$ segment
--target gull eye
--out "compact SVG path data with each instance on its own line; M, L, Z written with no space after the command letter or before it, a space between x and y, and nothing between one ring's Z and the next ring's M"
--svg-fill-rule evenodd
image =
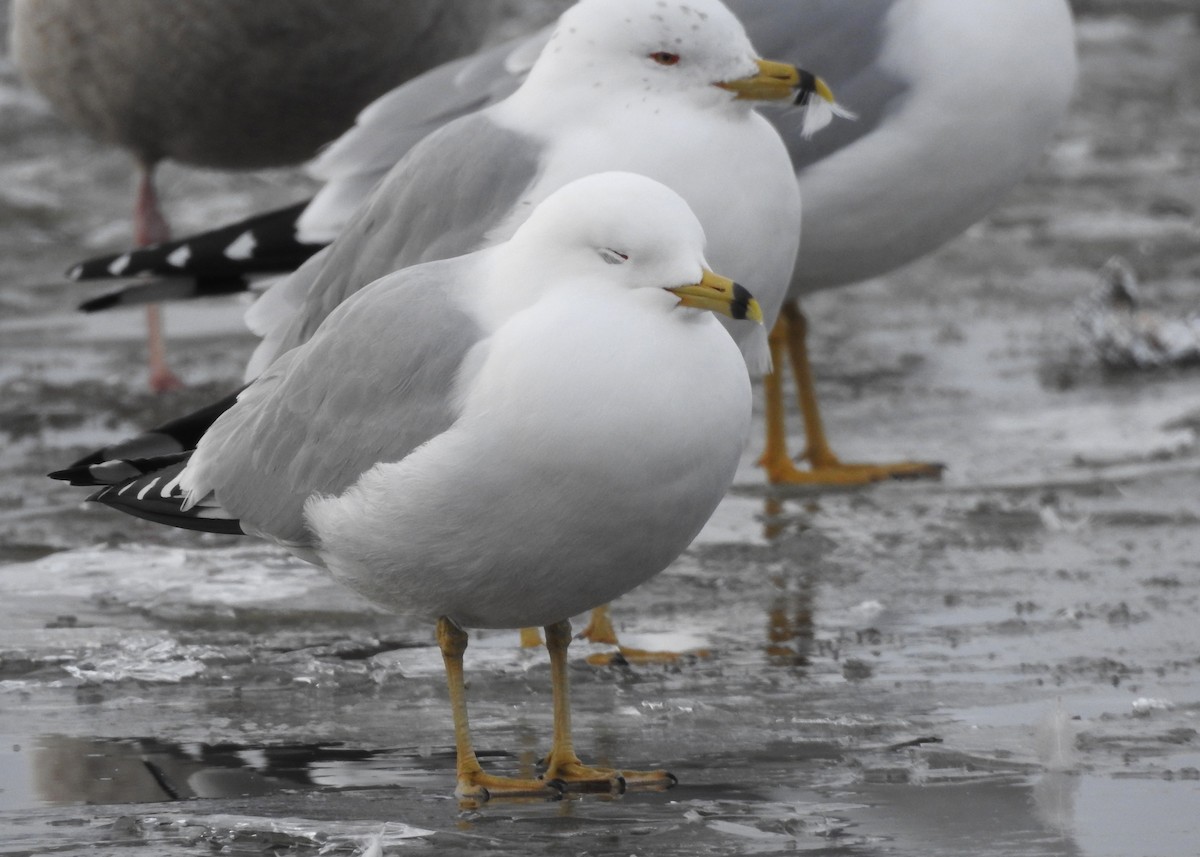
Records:
M649 55L652 60L661 65L668 66L675 66L680 60L680 55L678 54L665 51L657 51Z
M628 255L619 252L610 248L606 248L599 251L599 254L606 263L614 265L621 264L629 259Z

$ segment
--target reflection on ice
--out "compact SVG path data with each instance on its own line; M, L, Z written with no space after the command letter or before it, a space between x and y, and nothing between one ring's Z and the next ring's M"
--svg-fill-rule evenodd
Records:
M1058 699L1037 724L1035 728L1035 735L1037 758L1046 770L1054 772L1070 771L1077 767L1079 754L1075 745L1077 726L1065 708L1061 699Z
M306 744L253 745L193 743L171 743L151 738L114 739L44 734L35 738L24 756L32 795L11 797L55 805L84 804L88 805L131 804L273 795L311 789L353 789L387 787L426 781L433 775L448 775L454 768L454 753L449 750L413 749L366 750L334 745ZM480 753L485 760L506 754Z
M1081 778L1077 773L1050 770L1038 777L1032 788L1032 794L1034 809L1038 819L1050 829L1056 831L1064 837L1070 835L1074 829L1075 817L1075 806L1080 786Z

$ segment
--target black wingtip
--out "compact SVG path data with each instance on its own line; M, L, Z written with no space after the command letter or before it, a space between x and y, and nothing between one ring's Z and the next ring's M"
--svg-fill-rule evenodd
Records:
M87 497L87 501L102 504L133 517L176 528L225 535L246 535L237 519L193 516L180 512L178 504L170 501L162 502L139 500L130 503L121 492L129 486L127 484L107 486Z
M132 460L154 459L179 454L195 448L201 438L219 416L235 404L244 387L240 387L233 392L210 404L118 443L112 444L83 456L55 474L69 474L76 470L85 469L119 459ZM85 484L111 484L111 482L97 483L93 482ZM55 476L51 478L69 478Z
M85 487L123 485L129 481L186 462L192 451L187 450L139 458L104 458L95 453L66 468L48 474L49 478L68 482L73 485Z
M247 275L281 273L292 271L323 246L300 242L296 234L297 221L308 204L308 200L279 209L259 214L235 223L166 243L86 260L71 266L65 275L73 281L121 278L127 279L150 275L169 278L195 278L206 283L199 294L220 294L245 289L244 280ZM185 294L171 298L195 296Z
M67 474L79 469L88 467L116 457L114 454L109 454L106 449L97 450L75 461L68 467L50 474L50 478L68 478L65 476L59 476L55 474Z
M88 300L78 305L79 310L85 312L97 312L120 306L129 306L227 296L247 291L251 288L250 279L236 274L215 276L178 276L140 279L121 288Z
M89 313L106 310L112 308L121 304L122 291L114 291L99 296L80 303L77 307L79 311Z
M88 259L74 265L66 271L66 277L75 281L84 281L98 279L108 279L125 276L127 271L138 255L157 255L161 245L154 245L149 247Z
M85 486L93 483L85 480L90 479L90 474L87 468L73 467L63 469L59 470L47 474L48 478L55 480L68 482L71 486Z

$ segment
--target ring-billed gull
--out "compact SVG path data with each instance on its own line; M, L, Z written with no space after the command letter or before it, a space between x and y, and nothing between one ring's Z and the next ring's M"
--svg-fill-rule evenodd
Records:
M384 92L427 69L478 48L496 15L472 0L351 0L333 4L318 0L173 0L14 0L10 32L14 60L25 79L52 103L64 118L93 137L130 151L138 164L139 178L134 215L134 242L141 247L168 241L169 227L159 207L153 176L156 164L167 159L202 167L248 169L296 163L312 158L320 146L347 129L359 109ZM152 389L166 390L180 385L167 366L157 307L147 310ZM114 273L125 263L116 258Z
M811 468L798 470L787 452L782 422L771 422L762 462L772 482L858 483L894 476L934 475L938 467L909 462L893 465L841 464L826 439L808 364L807 323L798 299L818 290L843 286L884 274L940 246L986 214L1037 163L1068 108L1077 72L1071 9L1065 0L835 0L802 0L793 4L730 0L761 49L778 52L794 42L793 31L821 35L805 43L805 60L817 67L858 121L836 123L809 141L801 139L794 117L783 111L772 116L790 151L804 203L801 248L788 297L771 335L775 371L767 385L768 407L782 399L781 372L790 363L796 376L807 444L803 456ZM787 16L805 28L787 25Z
M782 321L773 331L777 370L791 360L796 366L811 470L798 470L787 452L781 372L768 379L768 445L762 460L771 482L871 481L898 473L933 474L936 466L841 467L826 441L807 360L806 321L795 299L814 290L844 285L881 275L941 245L987 213L1038 159L1067 107L1076 72L1071 12L1064 0L748 0L729 0L757 47L769 56L797 56L821 73L859 121L838 123L810 141L800 134L795 113L780 111L769 115L788 145L804 201L802 247ZM544 33L443 66L383 97L360 116L359 124L320 157L315 170L328 183L302 220L306 241L330 241L375 183L412 145L442 123L507 95L527 70ZM266 263L290 271L313 250L296 242L296 209L267 218L271 231L261 232L258 220L233 226L193 259L199 269L220 271L223 288L238 287L243 275L221 252L235 240L252 236ZM144 271L165 275L195 273L147 255L137 261ZM194 285L177 287L194 294Z
M776 313L792 269L798 239L800 208L791 165L776 131L751 108L758 101L815 98L816 106L828 103L828 89L817 79L790 66L758 60L740 24L718 0L656 5L634 0L584 0L563 15L548 46L540 53L520 88L507 99L445 125L413 146L331 245L265 294L251 311L248 321L266 336L246 373L249 380L280 351L304 340L327 313L355 289L399 267L467 251L502 238L518 224L535 202L570 179L603 169L629 169L662 180L686 198L706 225L714 263L756 289L768 318ZM219 405L192 421L165 427L79 462L84 467L109 458L137 458L180 450L220 411ZM767 350L764 337L736 331L754 364L765 366Z
M745 289L706 270L703 228L679 195L652 180L628 173L604 173L571 182L542 201L507 242L468 255L402 269L358 291L334 310L307 342L279 357L211 427L189 459L164 461L165 469L102 491L94 498L132 514L184 527L252 533L275 541L387 608L437 622L454 711L459 796L543 792L551 782L622 788L625 781L663 787L674 781L666 772L621 772L584 767L573 750L567 696L568 617L614 598L664 569L696 536L732 481L750 426L750 380L741 352L709 311L761 322L761 309ZM555 735L544 780L511 780L483 773L470 743L462 675L465 627L512 627L544 625L552 663Z
M328 313L359 288L396 269L465 252L506 238L539 200L574 178L607 169L631 170L661 181L685 197L705 227L712 263L755 291L768 321L776 316L794 265L800 227L800 201L787 153L775 129L752 108L757 102L811 100L831 111L832 95L820 79L789 65L758 59L740 23L719 0L647 4L641 0L584 0L565 12L519 88L505 100L446 125L419 142L390 172L329 247L266 292L248 314L248 323L264 337L245 373L252 380L280 354L308 339ZM767 343L760 328L729 326L756 374L767 367ZM143 438L115 453L119 459L140 458L159 451ZM120 461L89 470L127 476L136 465ZM610 629L598 623L587 630L591 640L616 642ZM169 427L148 439L154 443L177 430ZM220 410L220 404L202 415L201 424ZM626 649L627 658L646 654Z
M278 353L305 339L331 309L355 290L391 270L471 250L508 237L536 203L569 180L602 170L630 170L659 180L682 195L705 226L714 263L754 290L769 321L775 318L793 268L800 230L800 202L786 150L775 129L752 108L760 101L791 101L821 83L792 66L759 60L740 23L719 0L693 0L647 4L641 0L583 0L565 12L520 87L505 100L446 125L421 141L391 170L330 246L264 295L247 315L248 324L264 338L246 370L250 380ZM755 372L766 367L767 349L761 337L736 328L733 333Z
M248 377L277 351L276 337L303 337L286 329L300 301L308 301L299 325L310 324L356 287L393 268L470 249L504 237L536 201L568 179L601 169L630 169L662 180L688 198L711 234L712 255L748 283L758 283L765 311L774 316L778 284L790 275L799 238L799 204L785 150L770 125L750 108L757 102L809 99L814 90L829 95L822 82L789 66L758 61L741 25L718 0L652 5L632 0L585 0L566 12L520 87L509 98L435 131L410 151L341 234L333 255L356 255L355 263L331 265L338 280L321 275L322 263L310 264L257 306L250 318L269 335ZM752 362L765 367L766 344L756 343ZM453 100L445 111L453 116L461 107ZM813 109L829 103L816 96Z

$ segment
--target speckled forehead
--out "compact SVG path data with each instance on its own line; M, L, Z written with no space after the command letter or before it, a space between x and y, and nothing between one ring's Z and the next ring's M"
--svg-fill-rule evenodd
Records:
M725 53L750 50L748 39L741 24L729 9L716 0L584 0L562 16L555 38L612 46L628 45L636 49L683 47Z

